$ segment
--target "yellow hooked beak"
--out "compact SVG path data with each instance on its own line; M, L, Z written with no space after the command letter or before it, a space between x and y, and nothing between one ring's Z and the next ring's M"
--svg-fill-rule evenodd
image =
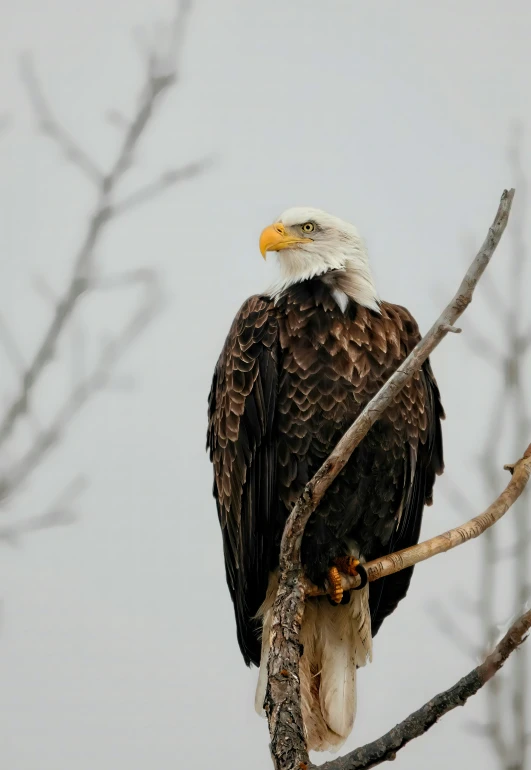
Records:
M265 228L261 234L259 243L260 251L264 259L266 259L266 251L279 251L283 249L289 248L295 244L302 243L308 243L313 239L294 236L289 234L283 224L277 222Z

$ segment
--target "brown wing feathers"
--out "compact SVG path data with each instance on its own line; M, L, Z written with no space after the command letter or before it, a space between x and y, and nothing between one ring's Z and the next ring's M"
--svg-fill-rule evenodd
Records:
M214 489L222 531L227 580L235 611L239 644L246 661L258 664L260 655L259 629L253 618L264 598L275 544L275 529L272 523L275 517L276 446L273 431L276 409L278 373L277 366L277 320L270 312L271 302L258 297L251 297L241 308L230 331L216 368L209 401L209 421L208 444L215 474Z

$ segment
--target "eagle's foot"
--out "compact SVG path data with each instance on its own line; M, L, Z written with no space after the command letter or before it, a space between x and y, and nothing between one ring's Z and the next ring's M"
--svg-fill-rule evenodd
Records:
M334 563L342 573L352 576L359 576L361 581L359 586L352 590L359 590L365 587L368 581L367 572L359 560L351 556L344 556L336 558Z
M337 566L333 566L328 570L327 577L329 588L329 595L330 599L333 604L340 604L343 597L343 592L341 576Z

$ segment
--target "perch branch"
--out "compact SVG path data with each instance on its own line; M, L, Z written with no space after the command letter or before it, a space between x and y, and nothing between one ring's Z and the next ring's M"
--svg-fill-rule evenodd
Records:
M531 609L517 620L483 663L476 667L451 688L437 695L379 739L355 750L344 756L321 765L319 770L367 770L386 761L395 759L397 752L414 739L425 733L445 714L459 706L464 705L470 696L475 694L500 670L511 653L515 651L525 640L531 627Z
M300 703L299 669L300 649L299 638L305 599L300 553L303 534L308 519L319 503L330 485L347 463L353 451L396 396L445 336L470 303L477 283L488 265L506 227L515 190L503 192L497 213L482 246L467 272L456 294L427 334L361 413L305 488L295 505L286 523L282 539L280 553L279 586L273 610L268 667L268 683L264 705L268 719L271 741L271 752L277 770L294 770L309 764L309 759L304 736Z
M513 465L504 467L513 474L506 488L484 512L465 523L442 534L438 535L418 544L369 562L364 565L369 581L374 581L417 564L438 554L443 553L479 536L499 520L522 494L531 474L531 443L522 457ZM344 590L349 590L360 584L360 578L344 576L342 582ZM305 596L313 596L325 594L328 592L305 582Z

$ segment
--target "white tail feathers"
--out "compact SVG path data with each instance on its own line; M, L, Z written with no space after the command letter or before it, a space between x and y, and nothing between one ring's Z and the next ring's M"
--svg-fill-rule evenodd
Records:
M325 596L307 601L301 631L302 655L299 667L303 721L309 750L338 750L352 730L356 712L356 668L364 665L372 656L372 643L368 597L368 585L360 591L351 591L350 603L333 607ZM267 595L259 613L263 620L261 663L254 705L258 713L262 715L267 683L267 664L271 626L272 608L278 585L277 574L271 574Z

